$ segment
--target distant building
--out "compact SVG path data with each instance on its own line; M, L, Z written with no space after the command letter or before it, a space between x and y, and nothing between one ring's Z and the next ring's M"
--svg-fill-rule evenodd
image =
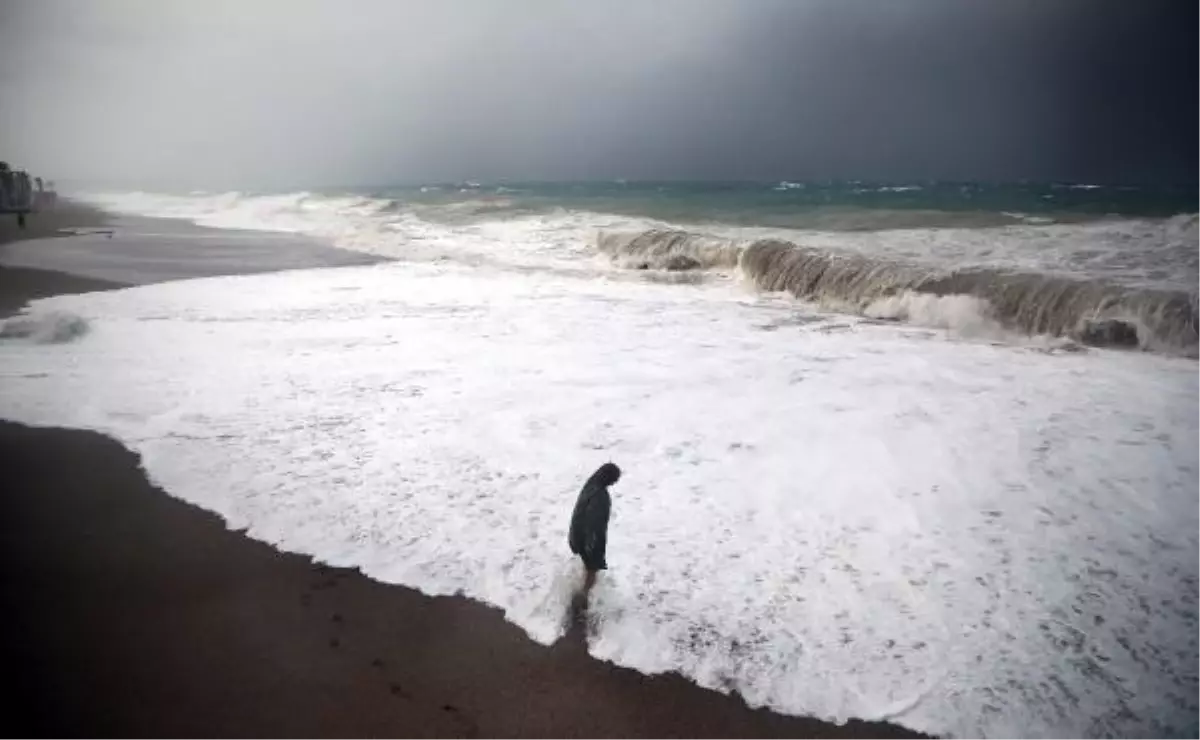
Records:
M46 201L43 195L42 179L37 177L37 189L35 190L33 178L26 171L13 169L7 162L0 161L0 213L15 213L21 216L32 211L38 210Z
M30 174L23 170L15 170L6 162L0 161L0 214L16 214L19 227L24 228L27 214L49 208L53 208L56 202L56 194L53 190L53 183L48 183L51 189L47 190L41 177L31 178Z

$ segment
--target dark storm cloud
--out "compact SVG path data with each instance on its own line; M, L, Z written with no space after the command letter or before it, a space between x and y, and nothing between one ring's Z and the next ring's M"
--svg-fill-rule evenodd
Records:
M277 2L157 3L132 1L5 0L0 10L0 155L48 174L153 186L304 186L460 179L720 178L1031 179L1195 182L1197 156L1196 3L1078 0L975 2L960 0L741 0L453 2Z
M1077 42L1066 46L1061 55L1066 73L1062 78L1075 137L1066 137L1061 150L1065 167L1102 179L1118 178L1123 173L1132 173L1145 179L1195 183L1197 178L1198 145L1197 92L1197 36L1200 5L1194 2L1144 3L1116 3L1111 17L1084 13Z

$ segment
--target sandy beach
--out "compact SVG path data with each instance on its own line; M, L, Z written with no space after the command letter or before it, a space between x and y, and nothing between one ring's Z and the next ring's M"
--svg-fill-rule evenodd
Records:
M549 649L531 642L496 610L464 598L428 596L278 551L226 529L218 517L172 498L146 481L135 455L99 433L0 424L0 452L9 482L0 503L0 554L5 580L0 656L15 679L0 704L9 734L40 736L230 736L887 737L912 736L891 724L852 722L842 726L748 708L739 698L704 690L675 675L650 677L591 659L577 630ZM141 280L100 279L24 267L0 267L0 316L7 316L38 296L109 289ZM31 219L28 231L0 227L0 257L12 239L53 236L62 228L104 226L105 214L71 205ZM54 239L38 246L53 252Z
M72 234L75 229L88 230L103 229L111 222L111 216L99 210L82 204L61 199L55 209L27 214L25 221L25 228L21 228L16 216L12 214L0 215L0 246L19 241Z

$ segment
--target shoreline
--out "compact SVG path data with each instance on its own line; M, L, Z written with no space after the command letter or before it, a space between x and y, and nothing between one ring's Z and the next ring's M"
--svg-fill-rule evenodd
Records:
M102 230L111 225L113 216L99 209L76 201L60 197L55 208L33 212L27 215L25 229L18 228L16 217L9 214L0 214L0 245L21 241L67 236L73 235L71 229Z
M52 271L112 283L139 285L186 279L348 266L365 266L387 261L381 257L337 248L321 240L303 235L240 229L222 229L200 226L181 219L139 217L109 213L67 200L62 207L36 214L38 220L22 231L0 221L0 266Z
M21 687L3 699L10 729L34 736L224 736L887 737L916 736L897 726L853 721L844 725L750 709L738 698L702 689L676 674L648 676L590 658L578 630L548 648L536 644L492 607L459 596L436 597L370 580L354 570L328 567L301 555L282 553L225 527L218 516L173 498L147 482L134 454L101 433L0 423L0 446L16 494L4 497L0 534L6 581L1 655ZM85 480L73 472L78 466L89 471Z
M227 528L218 516L171 497L147 481L137 456L116 441L96 432L32 427L0 421L0 449L13 491L4 498L0 542L7 584L0 652L21 687L0 701L12 731L31 735L222 736L479 736L898 737L919 735L892 724L851 721L843 725L749 708L741 699L702 688L676 674L648 676L589 657L578 629L548 648L533 642L494 607L459 596L432 598L412 589L372 581L357 571L315 564L309 557L281 552ZM0 315L9 315L30 299L58 294L117 288L123 284L28 268L0 267Z

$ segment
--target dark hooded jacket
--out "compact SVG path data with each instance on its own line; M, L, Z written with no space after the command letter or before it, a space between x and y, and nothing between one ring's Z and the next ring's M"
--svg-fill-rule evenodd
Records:
M569 532L569 543L572 553L580 556L589 571L606 570L606 554L607 530L611 511L611 499L607 487L619 481L621 470L614 463L606 463L596 470L584 485L577 500L572 517Z

